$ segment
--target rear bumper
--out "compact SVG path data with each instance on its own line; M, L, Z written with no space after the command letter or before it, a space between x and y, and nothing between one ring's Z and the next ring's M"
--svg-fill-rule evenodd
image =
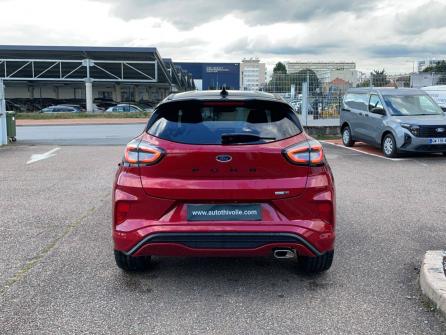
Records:
M204 254L212 250L218 250L217 254L223 254L227 251L231 251L237 253L247 252L248 254L252 252L258 253L269 252L267 249L278 247L282 248L286 246L293 249L297 248L302 251L310 252L315 255L320 255L320 252L304 239L297 235L286 233L161 233L150 235L143 239L129 251L125 254L130 255L134 255L157 252L162 252L166 247L174 249L181 253Z
M137 256L153 255L160 256L269 256L275 249L282 248L294 249L298 255L311 256L319 256L326 252L334 249L335 232L326 224L315 222L312 229L299 226L283 225L236 226L230 225L225 227L212 225L206 227L202 225L172 226L152 226L133 231L124 232L114 230L113 235L115 249L123 252L128 255Z
M118 170L113 198L114 205L113 236L115 250L134 256L152 255L167 256L268 256L275 248L288 248L296 250L298 255L315 256L334 250L336 209L335 204L335 192L331 172L326 165L312 168L307 180L305 191L302 195L294 197L283 196L265 201L256 198L255 203L261 203L262 221L189 221L187 215L187 203L171 199L159 198L147 195L141 187L141 181L138 175L122 169ZM129 204L122 219L116 220L119 203ZM230 199L225 200L231 203L240 203L243 199ZM242 182L239 187L245 187ZM233 197L237 196L235 191Z

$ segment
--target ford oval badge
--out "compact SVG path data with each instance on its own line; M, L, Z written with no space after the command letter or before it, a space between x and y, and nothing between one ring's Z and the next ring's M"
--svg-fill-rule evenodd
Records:
M229 155L219 155L215 157L218 162L226 163L231 161L232 159L233 158Z

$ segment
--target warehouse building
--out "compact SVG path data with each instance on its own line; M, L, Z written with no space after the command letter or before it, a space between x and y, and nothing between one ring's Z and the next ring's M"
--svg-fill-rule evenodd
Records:
M188 72L192 75L196 89L201 90L210 90L221 89L224 85L227 89L240 90L240 63L205 63L183 62L176 62L175 64L183 70Z
M172 92L179 92L195 89L192 77L186 70L178 69L170 59L162 60L156 48L108 47L38 46L0 46L0 79L4 82L6 99L18 100L28 102L29 106L36 102L51 99L62 101L84 101L87 111L93 111L93 100L98 99L107 99L115 102L128 101L145 101L158 102ZM41 107L45 107L43 102Z

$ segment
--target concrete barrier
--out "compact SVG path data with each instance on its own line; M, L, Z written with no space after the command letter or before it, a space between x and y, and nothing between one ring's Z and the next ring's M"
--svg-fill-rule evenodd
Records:
M446 317L446 277L444 265L446 260L446 251L427 251L424 257L420 272L420 284L423 294L429 298L435 305L438 310Z

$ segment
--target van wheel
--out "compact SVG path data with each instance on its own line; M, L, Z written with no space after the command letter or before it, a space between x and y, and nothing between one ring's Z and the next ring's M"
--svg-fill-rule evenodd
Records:
M391 134L386 134L384 138L382 144L382 150L385 156L389 158L393 158L397 156L397 153L396 142L393 135Z
M318 273L329 270L331 266L333 261L334 255L334 251L329 251L320 256L313 257L303 256L298 258L298 269L303 272L308 273Z
M114 249L114 254L116 263L118 267L125 271L132 272L142 271L147 270L150 264L151 256L142 256L138 257L128 256L121 252Z
M345 126L342 130L342 141L345 147L350 147L354 146L355 143L352 139L351 131L349 126Z

